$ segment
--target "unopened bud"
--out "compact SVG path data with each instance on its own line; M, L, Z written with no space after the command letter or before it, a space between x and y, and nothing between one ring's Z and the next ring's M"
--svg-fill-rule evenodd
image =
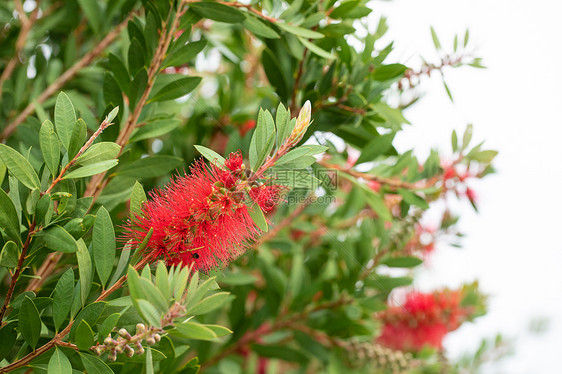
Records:
M301 109L297 118L295 126L290 136L289 137L288 142L294 145L298 143L301 140L309 126L311 121L311 103L307 100Z
M137 341L135 345L135 353L138 355L142 355L144 353L144 349L141 344L141 343Z
M117 354L115 349L111 349L108 355L108 360L115 362L117 358Z
M108 337L104 339L104 343L107 347L111 347L113 346L115 341L111 338L111 335L108 335Z
M131 346L127 345L124 346L125 353L127 357L132 357L134 354L134 350Z
M145 325L141 323L140 323L136 325L136 333L139 334L144 333L146 329Z
M115 348L115 349L117 352L118 353L123 353L123 347L121 345L117 345Z
M161 336L158 334L154 334L154 338L156 342L159 342L161 340Z
M156 342L154 338L153 337L149 337L146 339L146 343L151 346L156 344Z
M131 339L131 335L130 334L126 329L122 328L123 329L120 329L118 333L119 333L120 336L127 339Z

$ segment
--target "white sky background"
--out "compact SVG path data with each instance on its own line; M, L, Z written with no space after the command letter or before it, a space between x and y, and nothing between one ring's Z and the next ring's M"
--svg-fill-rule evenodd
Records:
M562 183L562 130L560 118L562 103L561 63L562 59L562 7L559 1L481 0L395 0L390 2L372 1L373 15L369 26L373 31L380 15L387 15L390 28L386 40L395 40L395 51L391 56L392 60L416 66L416 56L422 55L429 61L437 62L429 30L431 25L435 28L445 50L451 50L454 33L463 35L466 27L470 28L471 40L469 46L477 47L477 55L483 57L487 70L464 68L446 70L446 80L456 101L451 103L444 90L439 76L424 80L422 87L427 95L405 114L413 125L398 136L397 143L401 150L413 148L424 158L431 146L450 153L450 133L455 128L461 135L467 123L474 123L474 141L486 140L486 148L500 150L495 163L498 173L485 179L475 187L479 198L480 214L476 215L468 205L461 207L461 230L468 235L463 241L464 248L459 250L443 244L439 246L428 267L421 271L415 287L426 290L444 286L454 287L478 278L482 290L490 295L489 314L451 334L444 344L452 357L476 349L482 338L493 337L497 332L514 339L516 352L501 363L487 366L484 373L536 374L561 372L560 355L562 331L562 250L560 213L562 209L560 190ZM549 319L548 330L540 336L529 331L530 322L537 317Z

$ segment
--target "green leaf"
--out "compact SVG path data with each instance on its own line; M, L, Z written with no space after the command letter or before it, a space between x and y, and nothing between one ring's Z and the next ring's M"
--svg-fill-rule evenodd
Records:
M131 84L130 89L129 100L130 98L131 112L136 105L136 104L141 97L147 86L148 82L147 70L143 68L136 73Z
M190 339L201 340L214 340L217 336L214 331L204 325L189 321L176 325L176 330L182 337Z
M373 75L373 79L377 81L387 81L400 76L407 70L407 67L401 64L396 63L394 64L383 65L375 67Z
M407 286L413 283L413 279L409 277L401 277L381 276L374 274L365 279L365 283L368 287L372 287L382 291L388 294L393 288Z
M94 344L94 334L92 330L86 320L82 320L78 326L75 333L75 342L78 348L78 349L88 351Z
M457 152L458 148L458 138L457 133L454 129L451 136L451 140L452 148L453 152Z
M20 228L20 224L15 206L9 196L0 187L0 225L8 237L12 239L21 246Z
M72 366L69 360L64 353L56 346L53 354L49 360L47 371L48 374L67 374L72 372Z
M159 312L164 313L168 311L169 304L167 299L153 283L149 280L143 277L139 278L139 283L142 290L143 297L159 310ZM144 268L149 270L148 267Z
M0 144L0 157L5 165L12 175L28 188L32 189L37 188L41 188L41 183L34 169L24 156L12 148L4 144Z
M111 142L102 142L94 144L90 147L80 156L76 159L76 164L83 166L92 164L97 163L103 161L114 159L118 156L121 148L118 144Z
M390 124L390 128L395 129L400 129L401 125L405 123L407 124L409 123L402 114L401 110L394 108L392 108L386 104L381 102L379 102L375 104L374 103L373 108L377 114L385 120Z
M269 112L260 108L258 116L257 124L250 143L250 161L252 170L256 171L261 165L273 147L274 145L276 132L273 118Z
M323 152L329 148L323 146L309 145L311 146L306 145L294 149L289 152L280 158L275 164L275 166L278 166L286 164L290 162L293 162L301 158L307 156L311 156ZM307 166L311 164L305 165Z
M427 201L415 193L409 190L405 189L398 189L397 192L403 197L403 201L408 204L417 206L424 210L429 208L429 205Z
M119 159L115 159L111 160L102 161L98 162L81 167L65 175L62 179L71 179L82 178L94 175L99 174L112 168L119 163Z
M152 356L152 351L150 346L148 346L146 352L146 374L154 374L154 370Z
M55 116L55 126L59 137L64 147L68 150L71 138L76 121L76 117L73 105L68 96L64 92L60 92L56 100L54 118Z
M132 37L130 45L128 51L128 63L129 71L131 75L135 76L135 81L137 75L145 69L146 65L145 61L146 51L142 43L135 37ZM135 98L140 98L140 95Z
M472 124L467 125L467 126L463 135L463 141L461 150L463 150L467 148L471 141L473 132L473 128Z
M290 110L286 109L280 102L277 108L275 123L277 128L278 144L281 144L288 138L292 131L294 126L293 122L293 127L289 126L290 122Z
M121 313L114 313L105 318L102 323L98 328L98 341L102 341L109 335L116 325L118 321L121 316Z
M184 77L176 80L168 84L158 91L153 97L148 100L148 102L154 102L172 100L186 95L193 91L201 81L201 77Z
M382 265L383 264L389 267L404 268L412 268L417 266L423 263L424 262L420 259L416 257L392 257L382 261Z
M253 284L257 281L256 277L250 274L244 273L230 273L223 277L220 281L221 284L237 286L242 285Z
M268 230L268 226L267 221L261 209L256 202L250 207L251 206L246 207L248 208L248 212L253 221L259 229L263 231L263 232L267 232Z
M107 115L105 119L105 122L110 123L113 121L119 112L119 106L116 106L115 108L110 111Z
M143 187L138 181L136 181L131 193L130 202L130 212L132 216L142 216L142 210L143 204L147 201L147 197Z
M39 137L41 151L47 167L50 170L53 177L57 176L60 157L60 145L58 137L55 132L53 124L47 120L42 125L40 130Z
M183 65L189 62L199 54L203 50L207 43L207 40L200 40L191 42L173 51L173 53L167 56L166 60L164 62L164 67L174 66L178 66Z
M18 315L19 320L18 329L27 343L29 344L32 349L35 349L39 339L41 328L41 321L38 310L32 300L27 296L25 296L20 307Z
M270 39L279 39L280 37L278 33L270 27L264 22L259 19L248 14L249 15L245 15L246 18L243 23L244 27L257 36L259 36Z
M95 34L99 34L104 20L104 16L101 9L99 4L95 1L85 0L77 0L88 21L91 27Z
M187 311L188 314L197 315L201 315L207 313L216 309L220 307L226 303L230 298L230 294L227 292L220 292L214 294L207 297L197 304L194 307Z
M4 245L0 254L0 265L8 268L12 268L17 266L19 258L19 252L18 247L15 242L11 241L7 241Z
M225 159L220 155L214 151L210 149L200 145L194 145L194 146L200 154L206 158L211 164L215 164L219 166L224 167Z
M214 332L217 337L222 337L233 333L233 331L223 326L211 324L205 324L204 326L208 328Z
M243 22L245 19L244 14L235 8L218 3L210 2L197 2L190 4L190 8L203 17L211 19L215 21L229 23L234 23Z
M363 150L360 156L356 161L356 165L366 162L369 162L374 160L378 157L387 153L391 148L395 133L391 133L385 135L377 136L363 147Z
M443 84L445 89L448 96L452 103L453 101L454 103L454 100L451 92L447 84L443 78Z
M41 231L37 235L38 239L40 239L45 246L51 250L66 253L73 253L78 251L78 246L76 241L73 236L69 233L62 227L58 225L55 225Z
M81 238L78 242L78 250L76 253L78 265L80 281L80 298L82 306L84 306L86 302L92 284L93 276L92 261L88 250L83 240Z
M83 319L85 321L91 326L95 326L102 315L106 307L106 302L93 302L85 306L78 314L75 319L70 331L69 336L70 341L74 341L77 329ZM81 279L77 282L79 283L83 280Z
M434 45L437 51L441 49L441 45L439 41L438 37L433 27L431 25L430 31L431 29L431 34Z
M82 147L85 143L87 134L87 127L85 122L81 118L77 120L77 121L73 129L68 149L68 157L71 161L74 157Z
M170 285L168 281L168 275L166 267L163 261L159 261L157 266L155 280L155 284L161 294L164 296L165 300L170 300L171 296Z
M115 374L107 364L97 357L89 354L80 353L81 360L88 374Z
M115 257L116 247L115 234L112 221L108 211L102 206L97 212L93 229L92 244L92 253L95 267L103 288L107 282L112 270Z
M0 361L4 360L4 359L10 352L14 347L16 341L17 335L16 327L18 322L12 322L4 325L0 330Z
M121 170L116 173L122 176L126 176L138 178L151 178L161 176L168 173L183 164L183 159L174 156L156 155L139 159L126 166Z
M302 37L298 37L299 41L308 49L315 54L321 57L326 59L331 60L336 58L336 56L329 52L321 48L315 44Z
M279 22L275 25L282 29L290 33L303 38L314 39L319 39L324 38L324 34L311 30L291 25L284 23Z
M139 313L146 323L150 326L161 327L160 314L156 308L156 307L146 300L142 299L138 299L136 305Z
M60 327L68 315L73 301L74 291L74 273L72 268L67 269L59 279L55 287L53 294L53 304L52 311L54 327L57 332Z
M181 121L177 119L164 119L150 122L136 130L131 137L130 142L134 142L147 139L150 139L162 136L169 133L177 128L181 125Z
M468 43L469 39L469 32L468 28L465 32L463 44L464 47L466 47Z
M304 354L294 349L285 346L279 345L269 345L253 344L251 349L255 352L260 356L265 357L277 358L284 361L293 362L303 363L308 360Z
M113 276L108 284L108 288L109 287L115 283L122 276L123 272L123 270L127 267L131 253L131 241L129 241L124 247L121 252L121 254L115 271L113 275Z

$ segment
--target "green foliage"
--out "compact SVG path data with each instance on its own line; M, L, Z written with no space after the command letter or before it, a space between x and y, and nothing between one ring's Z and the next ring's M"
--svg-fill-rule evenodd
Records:
M373 32L365 32L360 25L371 12L366 0L217 2L207 1L79 1L61 4L48 0L22 18L15 1L0 5L0 20L5 24L0 55L0 269L2 304L0 315L0 371L119 373L197 373L202 366L208 373L254 372L263 364L272 372L364 372L364 368L387 370L382 356L364 363L358 347L373 348L382 326L377 314L385 309L392 289L410 286L426 255L417 231L424 213L446 195L464 196L477 207L465 178L480 178L494 171L491 164L497 152L473 144L472 126L451 137L452 172L434 150L426 160L419 160L412 151L400 153L394 147L396 134L410 124L404 113L406 90L415 88L414 77L451 66L481 66L480 59L467 56L468 30L462 40L455 36L452 53L448 55L432 27L430 32L443 64L426 64L420 70L387 60L394 44L380 45L388 26L384 17ZM230 265L203 273L150 259L145 251L155 228L151 228L141 243L122 240L124 223L143 214L143 204L155 195L146 193L189 167L200 156L223 170L229 153L239 151L244 157L245 203L262 237L246 246L255 249ZM265 213L248 194L265 183L281 186L282 199L275 209ZM411 372L434 372L439 366L435 351L415 352L413 357L393 350L392 355L421 364ZM484 299L474 283L463 288L463 307L472 308L471 318L485 314ZM435 235L461 237L454 227L459 219L446 209ZM400 105L390 105L386 98L398 96ZM27 29L22 19L34 25Z

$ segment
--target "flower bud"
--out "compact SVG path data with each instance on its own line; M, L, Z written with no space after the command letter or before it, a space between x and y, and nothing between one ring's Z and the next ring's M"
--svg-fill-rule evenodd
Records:
M108 360L110 361L114 361L112 362L116 361L117 357L117 354L115 349L111 349L108 355Z
M139 341L138 340L135 344L135 353L138 355L142 355L144 353L144 349Z
M127 345L125 345L124 348L125 353L127 357L132 357L134 354L134 350L131 346Z
M154 334L154 338L156 342L159 342L161 340L161 336L158 334Z
M119 335L124 338L129 339L131 339L131 335L130 334L126 329L123 328L119 330Z
M301 140L309 126L311 121L311 103L307 100L301 109L297 118L295 126L292 132L289 137L288 142L293 145L297 144Z
M145 332L146 330L146 328L144 324L140 323L136 325L136 334L141 334Z
M111 337L111 335L108 335L108 337L104 339L104 344L108 347L112 347L115 343L115 342Z
M149 337L146 339L146 343L151 346L156 344L156 342L154 338L155 337Z

